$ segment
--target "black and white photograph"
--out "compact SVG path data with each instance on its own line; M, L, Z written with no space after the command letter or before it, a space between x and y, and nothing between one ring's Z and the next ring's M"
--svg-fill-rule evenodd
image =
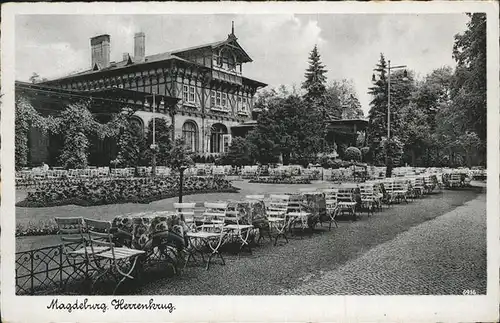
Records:
M2 229L2 319L14 322L27 320L26 304L35 298L33 319L43 321L209 321L246 320L271 321L395 320L446 321L450 320L495 322L499 319L498 122L498 3L486 2L463 4L439 3L373 6L295 5L231 3L176 6L137 4L81 4L81 9L47 4L6 6L2 17L2 61Z

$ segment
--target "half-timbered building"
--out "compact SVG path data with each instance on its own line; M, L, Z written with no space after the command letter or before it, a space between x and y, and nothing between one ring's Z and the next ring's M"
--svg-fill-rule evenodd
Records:
M112 45L110 35L100 35L90 39L91 53L91 67L85 71L36 84L39 92L44 88L48 91L62 92L66 95L86 95L102 98L109 96L115 101L138 106L133 118L146 131L148 123L155 117L164 118L175 128L175 137L183 137L192 151L200 155L217 154L224 152L230 143L233 132L232 128L251 120L255 92L267 84L244 76L244 65L253 61L238 42L233 29L226 39L220 41L165 53L146 55L145 40L146 35L141 32L134 35L134 54L124 53L120 62L109 61ZM18 83L29 93L29 86ZM49 146L50 142L43 144Z

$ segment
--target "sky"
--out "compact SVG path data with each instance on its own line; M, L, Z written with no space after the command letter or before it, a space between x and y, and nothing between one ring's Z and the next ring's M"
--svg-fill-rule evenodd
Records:
M290 15L260 14L176 15L17 15L15 23L16 80L27 81L34 71L44 78L51 79L90 68L90 37L105 33L111 35L111 61L120 61L124 52L133 53L134 33L141 31L146 34L146 56L225 39L231 31L231 21L234 21L236 35L240 44L254 61L243 66L243 75L269 84L268 89L282 85L300 87L308 64L308 56L313 47L317 45L323 63L326 67L328 81L348 79L352 81L366 117L369 107L370 97L367 93L370 86L373 70L382 52L393 65L406 65L421 78L434 69L447 65L456 66L452 56L454 35L465 31L468 18L463 14L341 14Z

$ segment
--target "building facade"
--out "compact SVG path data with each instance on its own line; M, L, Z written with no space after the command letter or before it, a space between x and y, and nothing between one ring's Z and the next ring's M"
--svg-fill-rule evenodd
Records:
M148 123L155 117L164 118L175 128L175 137L183 137L191 150L199 155L216 155L224 152L230 143L233 133L232 128L251 120L255 92L267 84L243 76L244 65L253 61L239 44L233 29L225 40L180 50L146 56L145 33L136 33L134 39L134 56L124 52L121 62L110 61L112 43L109 35L102 35L91 38L91 68L83 72L56 79L38 83L37 86L60 90L69 93L87 93L92 94L101 93L101 97L113 91L115 97L127 92L127 95L116 100L138 106L132 119L146 131ZM138 95L130 95L131 91Z

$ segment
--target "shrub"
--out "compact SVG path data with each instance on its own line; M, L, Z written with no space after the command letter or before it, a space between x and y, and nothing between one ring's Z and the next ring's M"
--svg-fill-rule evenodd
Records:
M250 154L250 149L249 145L245 139L240 137L235 137L232 141L227 154L223 155L223 163L228 165L237 166L250 165L252 162Z
M348 147L345 151L344 155L344 159L349 161L353 160L354 161L361 161L361 156L362 156L361 152L358 148L354 147Z
M124 203L145 203L166 198L177 196L179 188L179 182L176 176L168 177L141 178L123 179L110 179L98 178L76 181L69 181L65 180L41 185L34 191L28 193L26 199L18 203L17 206L32 207L44 207L74 204L84 206ZM184 194L192 194L214 192L232 192L236 191L229 181L223 178L217 177L201 177L192 176L185 178L183 185Z

